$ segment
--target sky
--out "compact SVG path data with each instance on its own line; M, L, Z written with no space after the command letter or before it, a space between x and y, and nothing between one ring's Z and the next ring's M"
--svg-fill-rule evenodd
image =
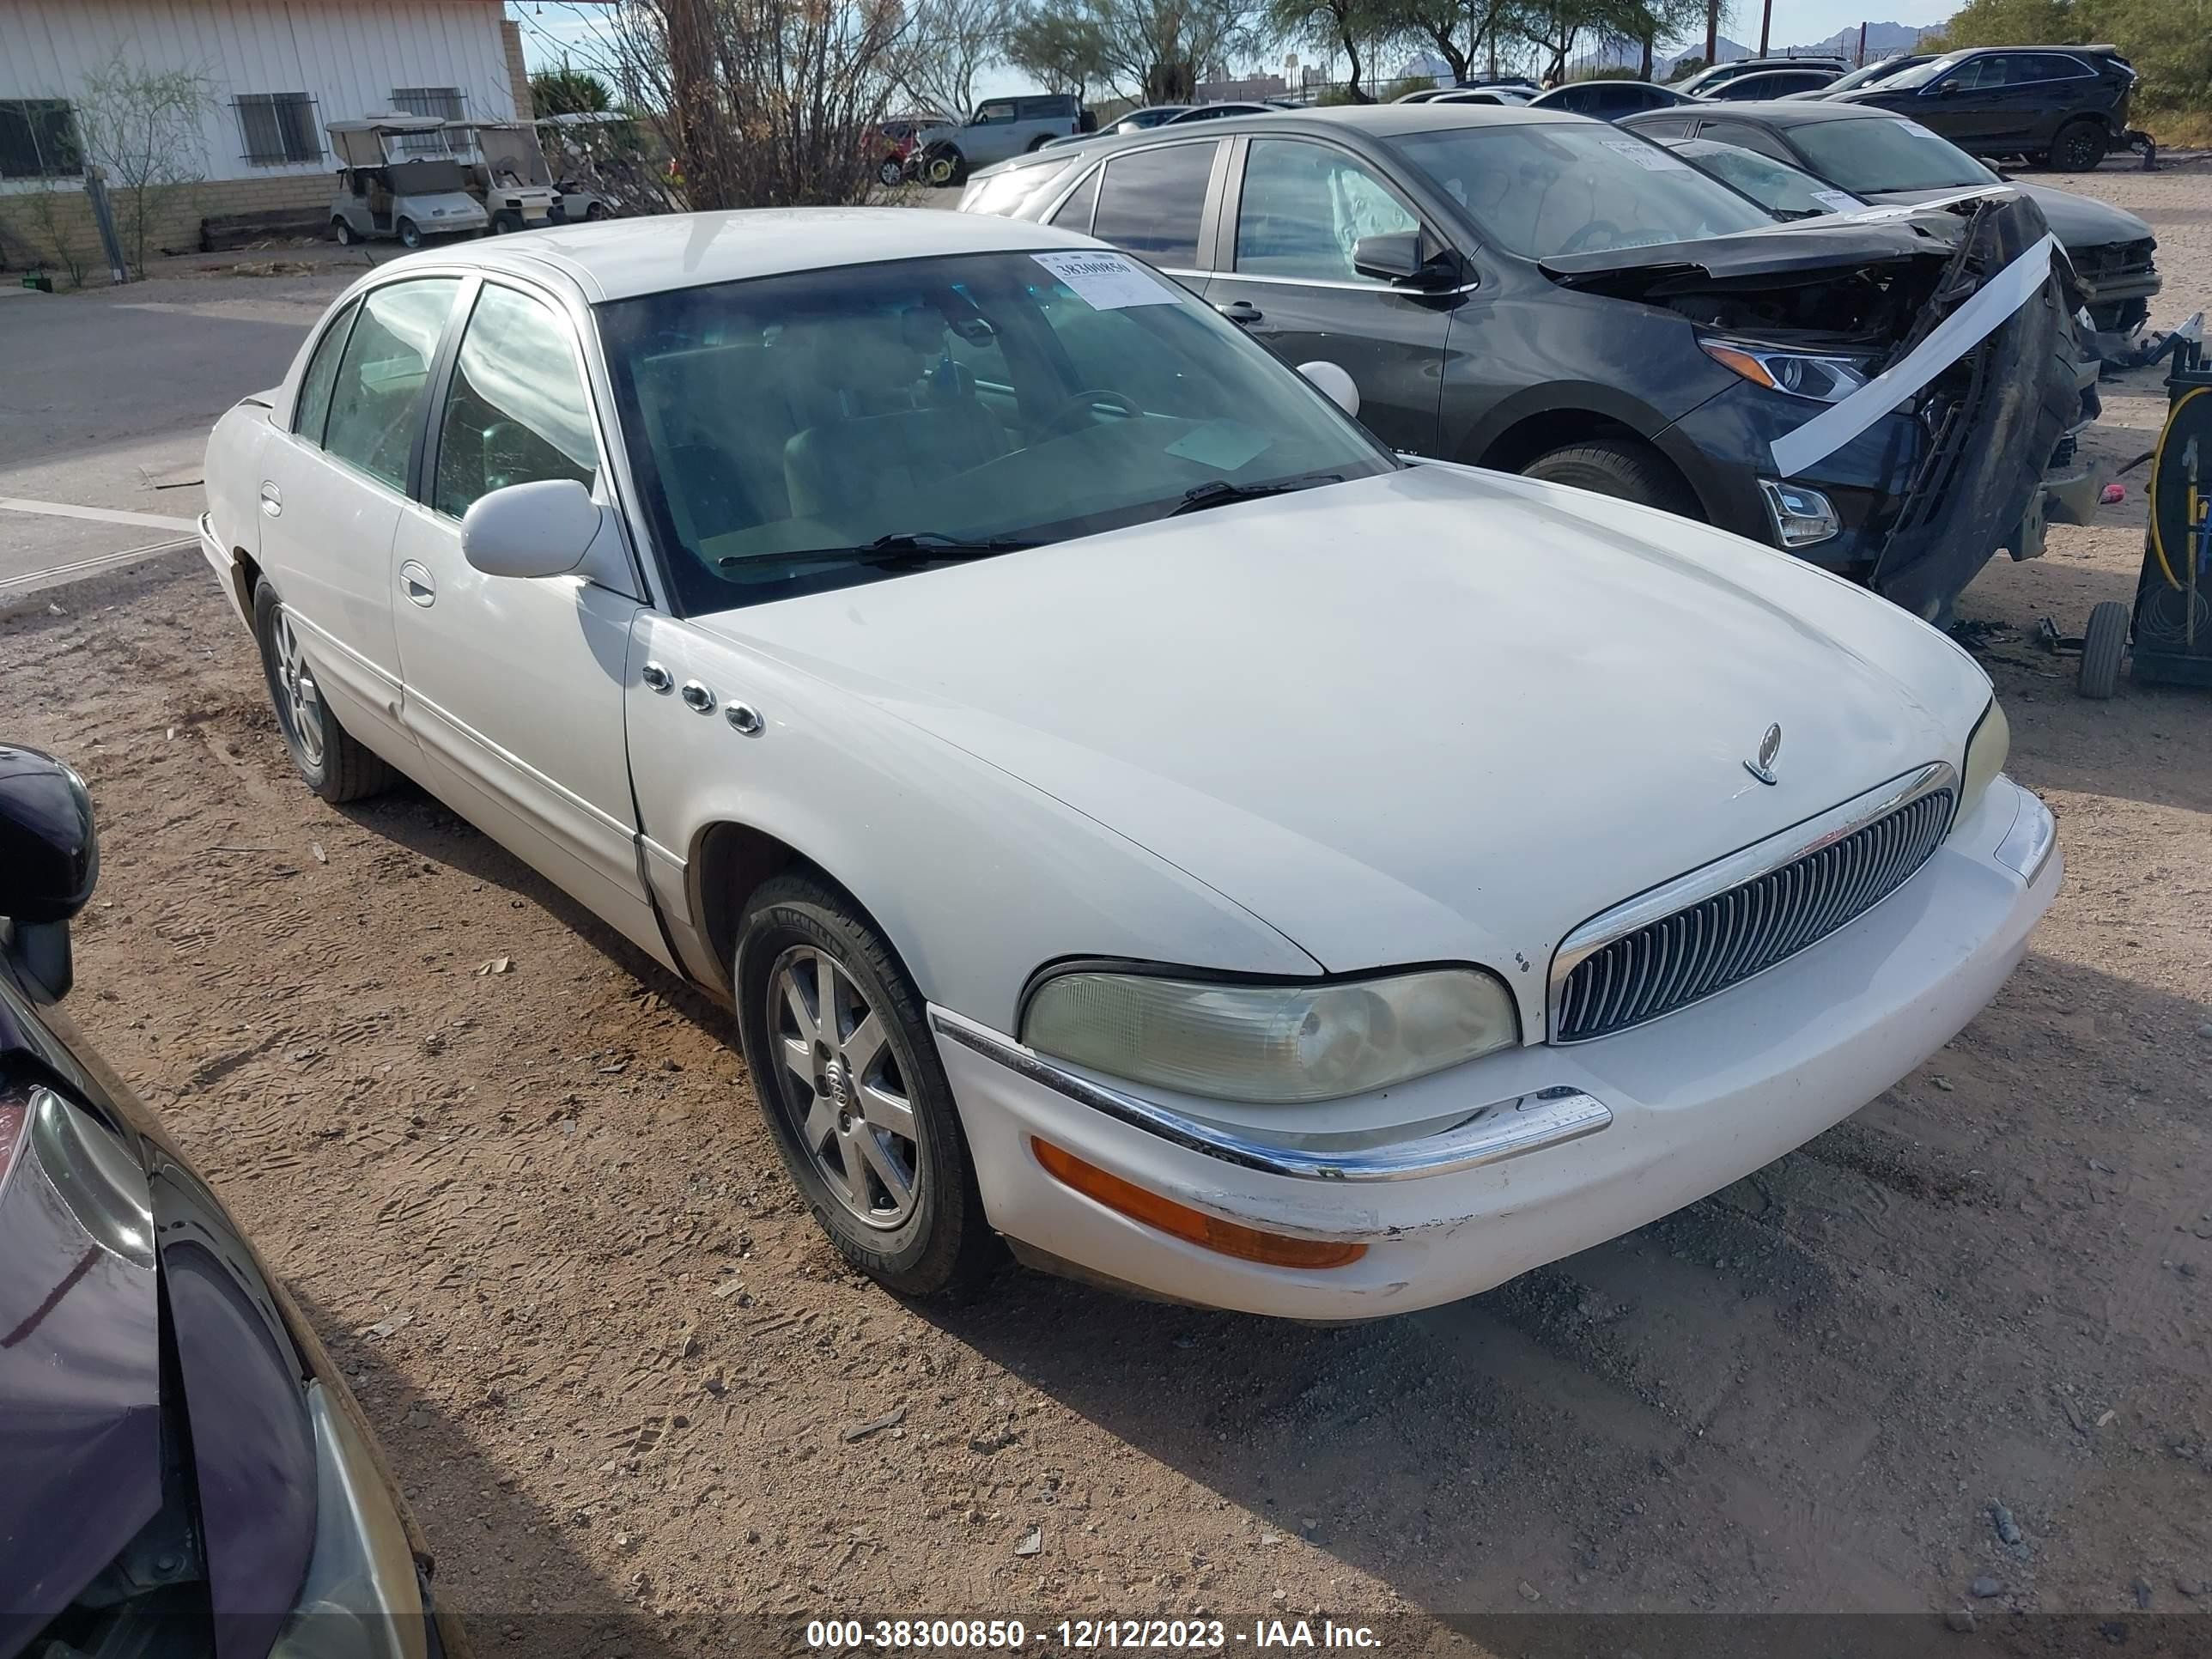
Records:
M566 49L578 68L588 67L601 27L595 18L607 9L586 0L507 0L507 12L521 24L526 59L534 70L556 64ZM1775 0L1771 42L1775 48L1822 40L1871 17L1862 0ZM1924 27L1942 22L1956 9L1957 0L1878 0L1881 9L1870 19ZM1755 47L1759 27L1759 0L1728 0L1729 10L1723 33ZM1001 67L986 71L976 84L979 97L1036 89L1018 72Z

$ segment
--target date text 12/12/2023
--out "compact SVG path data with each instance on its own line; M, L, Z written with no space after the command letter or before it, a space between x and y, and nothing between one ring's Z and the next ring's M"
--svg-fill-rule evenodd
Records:
M1020 1620L973 1619L833 1620L808 1621L805 1632L806 1647L818 1650L1018 1652L1032 1645L1056 1645L1069 1651L1135 1650L1218 1653L1241 1647L1261 1651L1325 1648L1371 1650L1382 1646L1380 1636L1369 1626L1301 1619L1261 1619L1244 1623L1201 1617L1185 1619L1131 1619L1091 1618L1065 1620L1033 1632Z

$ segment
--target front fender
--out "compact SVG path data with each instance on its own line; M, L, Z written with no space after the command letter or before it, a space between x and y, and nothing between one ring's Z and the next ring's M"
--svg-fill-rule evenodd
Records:
M1012 1030L1023 983L1043 963L1073 956L1120 957L1297 977L1322 968L1282 934L1220 893L1111 829L928 732L899 713L891 698L834 687L799 668L654 612L641 614L630 660L663 665L676 686L695 680L713 692L717 707L703 716L677 695L631 681L625 694L632 779L658 894L695 893L689 923L704 939L717 932L708 909L732 896L698 891L690 877L707 835L719 824L741 825L785 842L850 891L886 934L927 1000ZM762 729L747 736L726 718L732 702L757 710Z

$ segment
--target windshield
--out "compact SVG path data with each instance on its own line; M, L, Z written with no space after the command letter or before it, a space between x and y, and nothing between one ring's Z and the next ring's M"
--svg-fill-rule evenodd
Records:
M1808 121L1790 130L1789 137L1819 174L1834 184L1858 193L1985 185L1998 182L1996 175L1937 134L1915 122L1898 116L1876 118Z
M1122 253L1062 249L858 264L656 294L600 307L599 320L634 471L687 611L711 611L843 586L938 558L977 556L1153 520L1185 506L1187 494L1387 472L1395 460L1297 376L1182 289Z
M1869 64L1850 72L1829 83L1826 90L1832 93L1846 91L1880 82L1893 85L1899 84L1893 77L1905 74L1905 70L1892 70L1886 61Z
M1960 54L1951 54L1936 58L1899 71L1882 83L1887 90L1910 90L1923 86L1955 66L1960 60Z
M1530 260L1678 241L1772 227L1771 219L1755 205L1648 140L1596 124L1533 124L1506 126L1458 127L1386 141L1389 148L1459 203L1486 240Z
M1856 198L1796 168L1735 145L1706 139L1676 142L1668 147L1707 173L1737 189L1780 216L1795 218L1856 210L1866 205Z

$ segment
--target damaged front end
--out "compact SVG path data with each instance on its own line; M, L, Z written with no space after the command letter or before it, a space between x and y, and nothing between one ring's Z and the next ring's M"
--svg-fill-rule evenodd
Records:
M1747 383L1683 417L1682 426L1754 466L1770 498L1834 503L1826 522L1805 530L1777 514L1766 539L1858 580L1926 620L1946 621L1955 597L2001 547L2024 559L2040 553L2046 514L2069 519L2099 483L2075 460L2075 434L2095 415L2095 365L2077 345L2063 260L2053 262L2041 210L2018 192L2000 192L1912 210L1883 210L1764 233L1557 258L1542 267L1560 285L1671 310L1695 325L1702 350Z

